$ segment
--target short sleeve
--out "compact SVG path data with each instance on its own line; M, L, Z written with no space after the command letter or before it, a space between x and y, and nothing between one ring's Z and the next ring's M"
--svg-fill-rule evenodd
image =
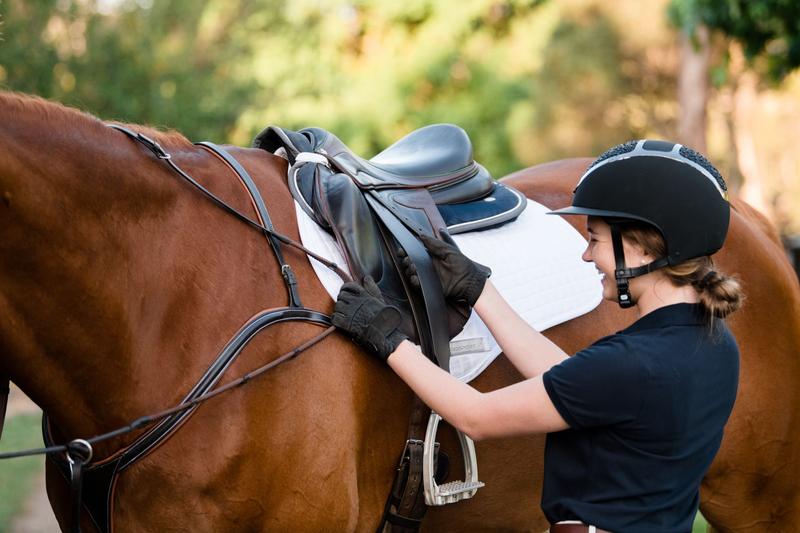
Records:
M640 412L646 380L646 375L639 359L623 339L617 336L611 336L603 339L556 365L543 374L543 383L550 398L559 413L571 428L577 429L624 424L635 420Z

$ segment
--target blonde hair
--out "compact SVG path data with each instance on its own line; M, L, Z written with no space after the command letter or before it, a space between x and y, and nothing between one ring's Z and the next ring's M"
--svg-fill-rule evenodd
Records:
M688 260L676 265L668 265L660 270L677 286L692 285L699 295L700 302L712 317L724 318L740 308L745 298L740 282L734 277L715 271L711 256L703 256ZM658 230L651 226L638 223L624 224L621 229L623 238L636 245L640 246L645 252L654 257L665 257L667 252L665 241Z

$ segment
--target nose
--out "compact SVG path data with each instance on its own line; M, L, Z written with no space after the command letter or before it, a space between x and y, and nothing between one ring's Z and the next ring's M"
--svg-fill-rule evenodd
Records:
M590 251L591 247L592 246L587 246L581 257L583 261L588 262L592 262L592 256Z

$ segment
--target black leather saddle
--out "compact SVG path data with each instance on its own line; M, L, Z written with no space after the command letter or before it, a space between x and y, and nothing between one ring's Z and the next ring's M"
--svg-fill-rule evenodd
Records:
M320 128L308 128L295 132L270 125L255 138L254 146L287 158L290 164L288 183L295 200L316 222L335 237L355 279L370 275L380 287L385 299L401 309L405 320L401 330L442 366L449 371L449 340L462 329L471 310L444 301L439 281L427 252L417 238L423 233L440 239L441 232L454 233L497 226L516 218L527 203L519 192L494 181L485 168L473 160L471 142L463 130L455 125L439 124L415 130L369 160L359 157L334 135ZM417 267L422 291L414 289L404 277L397 254L401 247Z

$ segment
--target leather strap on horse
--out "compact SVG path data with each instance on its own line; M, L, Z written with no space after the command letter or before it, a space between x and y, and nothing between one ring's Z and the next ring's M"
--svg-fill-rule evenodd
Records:
M430 410L418 397L414 396L412 412L409 421L406 444L400 458L390 493L385 505L383 515L376 533L410 533L418 531L421 526L427 507L424 496L423 479L423 457L426 420ZM437 474L442 464L437 461L444 457L437 453L435 460L437 464ZM440 478L446 477L446 472L441 472Z
M207 149L230 167L247 189L255 205L259 220L266 229L264 233L280 266L281 274L287 287L290 307L303 307L298 292L296 277L291 267L284 259L279 240L272 233L274 229L268 211L258 188L253 180L243 166L225 150L212 142L204 141L195 144Z
M66 458L69 470L70 478L70 488L71 500L70 511L71 515L70 520L70 533L80 533L80 520L82 504L83 467L89 463L92 457L93 451L91 445L85 440L81 439L77 439L67 444Z
M43 437L48 448L17 453L11 456L32 455L38 453L47 453L70 486L73 507L80 509L81 504L100 532L110 532L110 504L114 479L120 472L150 451L179 428L181 423L202 403L229 390L243 385L273 368L291 359L322 340L335 331L328 316L316 311L303 308L284 307L267 310L251 318L228 343L204 375L180 404L155 414L139 418L129 425L104 434L84 440L77 439L64 446L51 446L52 440L50 429L44 416ZM237 379L217 388L213 388L236 357L250 340L261 331L272 324L292 320L301 320L319 325L328 329L288 352ZM119 456L111 463L102 462L90 465L91 455L91 445L160 422L161 423L118 452ZM87 490L86 498L81 495L84 483ZM86 454L87 447L89 451L88 459L81 460ZM73 513L73 520L79 517L79 513Z

